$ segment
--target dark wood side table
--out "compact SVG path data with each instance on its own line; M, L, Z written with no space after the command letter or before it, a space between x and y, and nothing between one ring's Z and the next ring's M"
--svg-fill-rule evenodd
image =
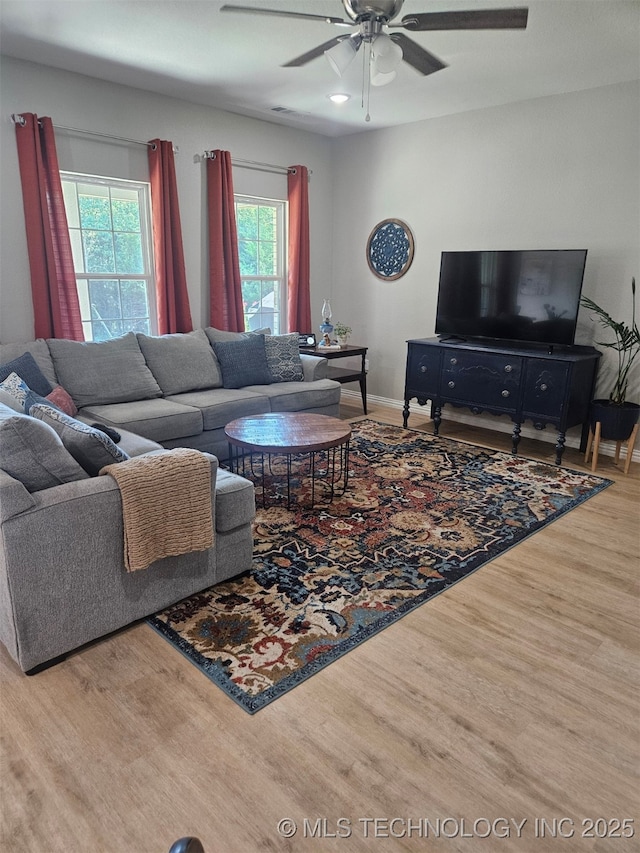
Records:
M301 349L301 352L321 356L330 360L356 356L361 356L361 365L359 370L351 368L340 367L329 364L328 377L342 384L358 381L360 386L364 414L367 414L367 401L365 360L368 348L354 345L347 345L338 349L332 349L319 346L314 349Z

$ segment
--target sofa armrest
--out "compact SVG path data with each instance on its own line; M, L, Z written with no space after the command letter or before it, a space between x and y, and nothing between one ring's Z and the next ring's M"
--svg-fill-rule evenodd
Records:
M302 364L304 376L304 381L312 381L327 378L328 370L328 360L324 357L301 353L300 356Z

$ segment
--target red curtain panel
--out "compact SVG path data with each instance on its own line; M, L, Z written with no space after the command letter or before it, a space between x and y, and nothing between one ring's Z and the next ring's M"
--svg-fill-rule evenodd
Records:
M308 171L304 165L289 166L288 179L289 220L288 291L288 331L302 333L311 332L312 328L310 302L310 263L309 230Z
M172 142L155 139L149 143L148 156L151 190L153 234L155 259L158 334L192 331L193 327L190 309L187 286L173 146Z
M35 337L84 340L71 246L60 178L53 125L49 117L38 118L36 114L22 113L22 122L16 122L16 134L31 278Z
M244 316L238 250L233 187L231 155L228 151L215 150L212 157L206 161L209 252L210 312L210 324L216 328L231 331L244 331Z

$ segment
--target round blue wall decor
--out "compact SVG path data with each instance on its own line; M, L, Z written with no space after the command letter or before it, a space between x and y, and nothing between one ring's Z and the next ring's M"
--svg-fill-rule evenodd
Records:
M367 261L372 272L379 278L385 280L396 280L406 273L412 263L414 252L414 240L410 229L405 223L397 219L386 219L375 226L370 235L367 246Z

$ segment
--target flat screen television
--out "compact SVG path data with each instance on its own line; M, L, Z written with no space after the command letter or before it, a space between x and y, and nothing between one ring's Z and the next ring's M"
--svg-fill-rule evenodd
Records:
M442 252L435 331L437 335L466 339L484 339L566 346L573 345L580 301L587 250L553 250L459 251Z

